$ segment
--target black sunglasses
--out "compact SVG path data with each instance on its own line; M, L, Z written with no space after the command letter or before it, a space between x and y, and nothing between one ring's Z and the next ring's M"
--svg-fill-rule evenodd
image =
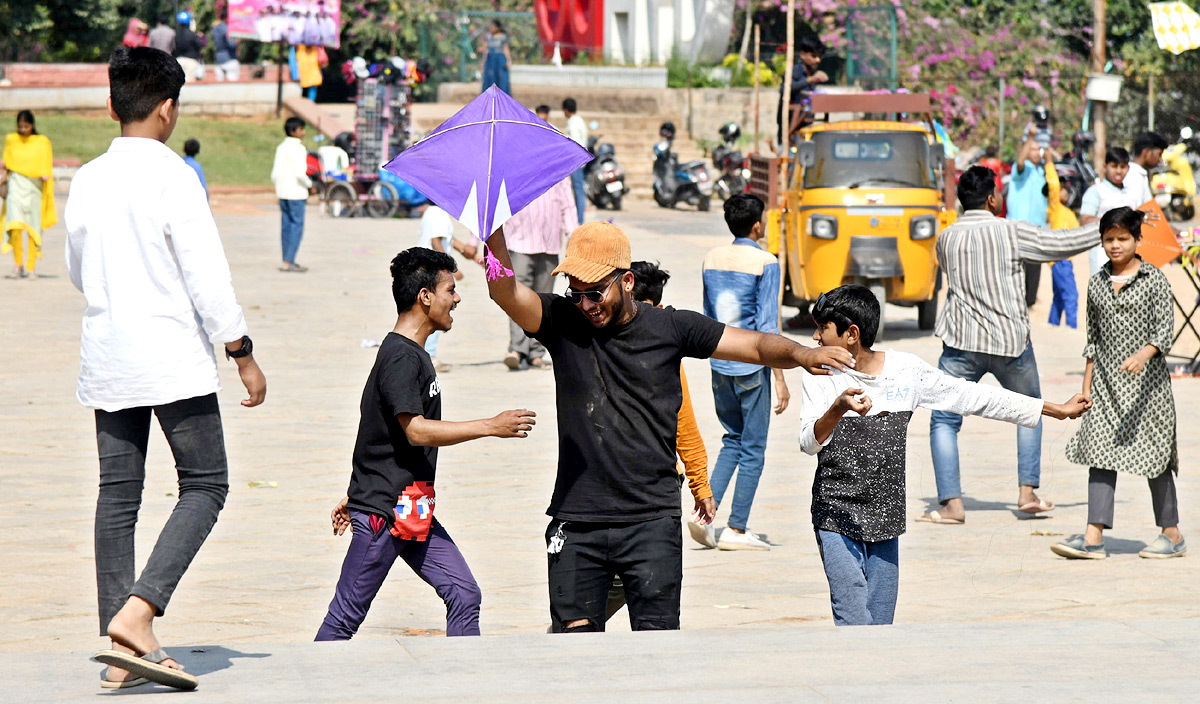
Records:
M581 291L576 291L569 289L565 292L565 296L573 305L580 305L585 298L594 303L600 303L613 283L621 277L615 276L610 279L608 284L599 289L593 289Z

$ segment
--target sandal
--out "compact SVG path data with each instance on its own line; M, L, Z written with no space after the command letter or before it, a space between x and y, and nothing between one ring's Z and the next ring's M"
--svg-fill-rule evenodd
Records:
M133 677L129 679L121 681L113 680L108 679L108 669L106 668L105 672L101 674L101 681L100 686L104 689L120 689L133 687L148 683L150 681L144 677Z
M160 664L165 660L173 658L160 648L140 656L109 650L99 651L93 655L93 659L104 664L127 670L132 674L150 681L183 690L195 690L200 682L194 675Z
M283 272L304 273L308 271L307 267L293 263L293 264L287 267L279 267L279 271Z
M925 522L943 525L962 525L966 522L964 518L949 518L941 516L938 511L934 510L915 519L918 522Z

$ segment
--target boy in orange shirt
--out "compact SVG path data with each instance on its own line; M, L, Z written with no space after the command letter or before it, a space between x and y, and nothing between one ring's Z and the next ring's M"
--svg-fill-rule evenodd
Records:
M1053 298L1049 318L1049 323L1056 326L1060 324L1065 313L1067 325L1073 329L1077 328L1077 318L1078 296L1072 262L1068 259L1051 264ZM1047 220L1051 229L1066 229L1079 227L1078 216L1066 205L1070 194L1061 188L1061 183L1054 164L1058 155L1051 151L1051 158L1045 160L1045 174L1047 183L1043 190L1048 200Z

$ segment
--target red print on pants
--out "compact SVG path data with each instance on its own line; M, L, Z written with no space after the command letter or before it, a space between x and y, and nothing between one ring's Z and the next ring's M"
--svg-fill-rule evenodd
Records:
M426 541L432 521L435 504L435 490L432 482L418 481L405 488L394 509L396 519L390 531L393 536L409 540Z

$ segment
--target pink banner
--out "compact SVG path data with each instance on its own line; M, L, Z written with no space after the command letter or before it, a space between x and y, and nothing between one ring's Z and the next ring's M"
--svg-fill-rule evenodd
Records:
M323 46L336 49L340 44L340 0L228 0L228 28L230 36L267 42L285 42L291 45Z

